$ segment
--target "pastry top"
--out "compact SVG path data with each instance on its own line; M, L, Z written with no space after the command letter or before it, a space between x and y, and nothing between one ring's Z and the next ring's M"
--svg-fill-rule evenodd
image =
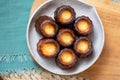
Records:
M92 32L93 26L92 21L88 18L90 17L82 16L80 17L78 17L75 21L74 25L75 29L79 35L85 35L85 36L90 34Z
M66 9L67 10L63 10L60 15L59 17L61 22L64 22L70 19L71 19L72 15L72 12L71 11Z
M54 15L54 17L56 21L57 22L63 25L67 25L73 23L73 22L75 19L76 14L73 8L67 5L63 5L63 6L58 7L55 12Z
M58 28L58 26L52 18L47 16L40 16L37 20L35 24L37 32L41 34L45 37L49 37L47 38L51 37L54 37L56 35Z
M75 67L75 65L77 61L77 57L73 50L72 50L68 48L64 48L66 49L62 49L60 53L59 53L57 57L56 62L58 65L59 66L62 68L67 69L72 68L74 65Z
M43 25L43 29L45 33L45 34L50 35L54 35L55 31L55 26L48 22L44 24Z
M87 40L80 40L77 45L77 48L80 52L84 53L88 51L89 47L89 41Z
M67 28L65 29L60 29L58 34L57 37L58 42L63 46L66 46L64 47L72 45L75 39L75 35L73 31Z
M55 40L51 39L43 39L39 41L37 45L37 49L39 53L46 57L52 57L56 56L59 51L59 45Z
M87 57L87 56L91 54L93 50L92 45L92 44L91 40L86 37L81 37L77 39L74 44L74 49L77 55L81 58Z
M71 51L63 51L61 54L61 61L64 63L68 64L72 62L73 62L74 58L74 56Z

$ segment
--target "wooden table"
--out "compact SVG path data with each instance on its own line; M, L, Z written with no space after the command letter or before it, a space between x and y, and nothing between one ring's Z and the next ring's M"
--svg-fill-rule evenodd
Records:
M82 73L79 74L79 76L83 76L87 77L85 76L92 78L94 80L120 80L120 61L119 63L120 59L120 40L119 42L120 38L120 0L116 3L117 2L111 2L114 0L83 0L86 2L91 4L95 6L102 21L104 26L105 34L105 43L104 48L100 57L94 65L90 68ZM32 9L31 11L31 15L35 9L41 4L47 0L35 0L35 3L34 1Z

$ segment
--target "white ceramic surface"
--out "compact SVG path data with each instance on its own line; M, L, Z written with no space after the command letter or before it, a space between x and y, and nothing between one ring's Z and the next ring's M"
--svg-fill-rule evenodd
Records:
M27 42L30 53L33 58L40 66L49 71L56 74L65 75L71 75L79 73L84 71L94 64L96 60L97 60L100 55L104 45L104 31L103 26L99 17L94 7L79 0L47 0L45 3L40 6L39 7L33 14L30 19L28 24L27 31ZM88 37L92 40L93 48L93 54L87 58L83 59L79 59L77 66L73 68L68 70L64 70L58 67L56 64L54 59L47 59L39 55L39 53L37 51L37 47L36 45L38 41L43 37L37 33L35 29L35 22L38 17L43 15L47 15L52 17L54 16L54 12L57 7L61 6L62 5L69 5L74 8L77 17L80 16L84 15L89 17L93 22L94 27L93 28L93 33Z

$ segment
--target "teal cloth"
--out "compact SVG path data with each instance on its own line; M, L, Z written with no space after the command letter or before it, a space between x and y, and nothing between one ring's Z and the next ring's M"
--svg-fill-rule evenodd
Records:
M30 10L33 2L33 0L0 0L0 74L17 73L21 73L24 71L22 70L27 70L27 72L32 72L30 71L34 68L37 71L41 71L41 70L34 62L30 55L27 47L26 38L26 30L29 17Z

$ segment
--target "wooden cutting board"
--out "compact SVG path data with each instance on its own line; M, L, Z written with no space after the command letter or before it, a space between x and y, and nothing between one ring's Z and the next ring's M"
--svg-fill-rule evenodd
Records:
M86 2L91 4L95 6L102 21L104 26L105 34L105 43L104 48L100 57L94 65L87 70L82 73L78 74L80 76L88 77L92 79L93 80L120 80L120 0L83 0ZM35 0L33 4L32 10L31 11L31 15L35 9L44 2L47 0ZM114 2L115 1L117 2Z

